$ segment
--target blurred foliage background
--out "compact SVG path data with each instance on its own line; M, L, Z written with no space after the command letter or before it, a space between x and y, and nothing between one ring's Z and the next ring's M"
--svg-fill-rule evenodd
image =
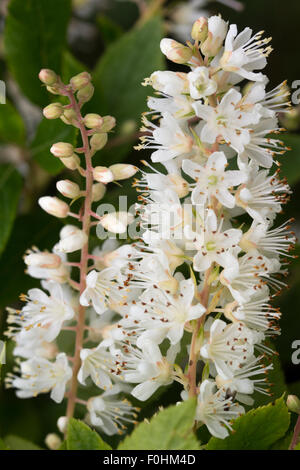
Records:
M65 80L84 70L91 71L96 91L94 97L84 108L85 112L115 115L118 125L106 149L95 156L97 163L103 165L119 162L138 163L143 158L149 158L149 153L133 151L133 145L137 142L141 111L145 111L148 90L140 83L155 70L162 69L166 66L159 49L160 38L164 35L183 40L189 40L187 33L192 22L204 12L196 0L177 1L147 0L124 1L119 0L0 0L0 78L6 85L6 104L0 104L0 335L5 330L5 309L7 305L18 306L18 295L38 283L25 275L22 257L26 249L34 245L42 249L51 248L58 237L61 222L43 213L37 204L37 198L46 194L55 194L55 182L62 177L68 177L68 171L49 152L50 145L58 141L76 142L75 133L59 120L49 121L42 118L41 109L54 98L47 93L38 80L38 71L44 67L54 69ZM207 2L205 9L212 13L220 12L225 19L238 24L239 29L250 25L256 32L262 29L272 36L275 52L271 55L266 73L271 77L271 87L286 79L293 92L293 82L300 78L300 64L298 48L298 35L300 23L300 2L296 0L243 0L243 9L231 9L225 4L233 1ZM64 413L64 404L56 405L46 395L30 400L17 400L13 391L5 390L1 382L0 399L0 437L9 434L22 436L42 446L45 434L56 431L56 419ZM275 346L280 357L274 357L275 369L272 375L274 397L279 397L285 390L300 395L300 367L291 363L292 342L300 338L300 261L294 260L291 266L290 290L285 290L278 301L283 313L281 324L283 335L276 340ZM300 195L300 109L296 104L291 113L281 117L281 123L287 130L282 139L293 149L281 158L282 172L288 179L295 192L282 218L296 217L295 231L300 233L299 199ZM106 194L106 202L116 202L119 194L129 194L130 202L134 202L136 194L126 183L122 188L113 189ZM159 403L165 405L176 402L179 390L175 384L159 397ZM142 414L149 417L158 406L157 394L146 403ZM7 363L2 369L2 376L12 369L11 344L7 343ZM273 398L260 396L256 405L266 403Z

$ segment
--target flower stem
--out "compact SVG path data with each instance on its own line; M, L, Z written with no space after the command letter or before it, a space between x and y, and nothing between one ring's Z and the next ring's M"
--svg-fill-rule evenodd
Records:
M85 201L81 221L82 219L82 229L86 234L88 239L90 231L91 223L90 217L92 202L93 171L91 157L91 152L89 144L88 132L84 124L79 105L77 102L71 89L67 88L66 93L70 100L71 105L77 116L78 124L81 134L85 158L86 168L85 176L86 180L85 195ZM76 336L72 378L70 391L68 395L67 412L67 417L69 418L73 416L77 397L77 392L78 384L77 375L80 368L81 361L80 356L80 352L82 348L85 326L85 307L80 305L76 329ZM86 278L88 270L89 246L88 241L81 250L81 257L79 266L80 274L79 291L81 295L86 286Z
M298 443L300 432L300 415L299 415L297 420L296 425L294 429L294 432L291 444L290 445L289 450L294 450Z
M192 336L190 352L188 366L187 377L189 385L189 396L193 397L197 395L197 370L198 354L197 341L200 329L206 317L206 313L197 320L197 324ZM209 286L208 281L211 271L211 267L206 271L205 276L204 286L200 296L202 305L207 308L208 304L209 292Z

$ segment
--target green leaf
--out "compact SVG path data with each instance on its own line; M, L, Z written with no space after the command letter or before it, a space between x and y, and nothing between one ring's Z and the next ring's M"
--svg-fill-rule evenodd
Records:
M21 146L25 144L25 126L22 118L12 104L8 102L5 104L0 104L0 142L7 143L11 143L16 144Z
M93 79L95 87L95 94L89 105L90 111L113 115L117 120L116 134L124 136L124 126L132 126L131 135L139 129L141 113L147 109L146 102L149 90L140 83L155 70L162 69L164 64L159 45L162 33L162 26L160 18L156 17L151 20L138 29L133 30L125 34L108 48L95 69ZM124 144L109 151L101 151L101 164L117 162L122 159L133 145L129 138L129 143Z
M54 143L62 141L63 142L68 142L76 145L77 130L72 126L67 125L59 119L52 120L48 120L44 118L39 125L36 135L31 145L31 150L33 159L38 162L41 167L50 174L55 175L59 173L64 167L60 160L52 155L50 152L50 148Z
M279 440L274 443L270 448L270 450L288 450L292 440L293 435L292 431L291 433L289 433L285 436Z
M287 146L291 148L282 158L278 158L281 165L281 174L287 177L288 182L290 186L295 185L300 179L300 135L294 134L284 134L279 137L284 143Z
M228 437L223 440L214 437L210 439L206 447L207 450L267 450L273 444L285 435L289 427L290 421L290 416L283 397L268 405L250 411L246 414L236 419L233 424L233 431Z
M144 421L137 426L131 435L126 437L123 442L119 445L118 450L200 450L200 445L193 432L196 404L196 400L191 399L178 405L171 406L161 411L148 422Z
M0 450L9 450L9 449L4 442L3 439L0 438Z
M67 434L67 450L110 450L111 448L108 444L103 441L97 432L93 430L83 422L72 418L69 420Z
M300 443L298 444L297 445L294 449L295 450L300 450Z
M4 438L4 442L7 447L11 450L42 450L42 448L29 441L26 440L20 437L12 435L9 435Z
M13 225L17 210L20 195L22 187L22 178L15 168L9 164L0 165L0 224L1 228L0 235L0 254L2 253L9 238Z
M97 23L99 27L101 36L104 43L107 46L113 42L121 37L123 33L123 29L116 23L111 19L108 17L104 15L99 15L97 18Z
M35 103L43 106L48 102L47 93L38 78L38 74L41 68L49 68L54 70L60 74L61 70L62 53L65 45L66 31L71 11L71 0L11 0L9 4L4 35L4 40L5 54L10 68L21 89L28 98Z

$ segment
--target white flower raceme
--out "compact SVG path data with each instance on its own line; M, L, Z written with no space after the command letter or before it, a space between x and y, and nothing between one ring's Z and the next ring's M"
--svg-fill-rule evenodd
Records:
M51 362L43 358L35 357L22 362L20 366L20 377L13 375L8 377L7 382L9 385L17 389L17 397L24 398L34 397L39 394L51 392L50 396L56 403L60 403L63 399L65 392L67 382L72 378L72 370L68 364L67 356L63 353L60 353L56 358L55 362Z
M201 66L203 67L198 67L193 71L188 73L187 78L189 83L190 91L190 95L193 99L198 100L204 98L213 94L217 91L217 83L212 79L210 79L209 74L207 67Z
M236 418L245 412L244 408L234 403L231 396L226 396L226 392L222 391L223 390L216 391L216 385L214 381L206 380L201 383L198 399L196 414L196 420L205 424L212 435L218 438L224 439L229 434L228 429L231 430L230 421Z

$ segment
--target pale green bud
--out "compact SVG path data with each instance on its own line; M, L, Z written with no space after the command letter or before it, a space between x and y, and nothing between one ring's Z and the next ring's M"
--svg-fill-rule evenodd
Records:
M80 165L80 159L78 155L74 153L71 157L64 158L60 158L60 160L64 165L67 168L71 170L73 170L77 169Z
M90 83L78 91L77 96L79 102L82 103L88 102L92 97L94 93L94 86Z
M172 39L165 38L160 41L160 47L163 54L171 61L175 63L182 64L187 63L191 59L192 55L192 50L188 47Z
M299 398L295 395L290 395L287 397L287 401L286 403L289 410L295 413L300 415L300 402Z
M192 28L191 37L196 41L202 42L206 40L208 35L208 22L207 18L203 17L201 17L195 21Z
M108 132L114 128L116 124L116 119L112 116L107 115L109 116L103 116L103 123L101 129L102 132Z
M59 95L60 94L60 90L58 86L47 86L46 88L48 92L55 95Z
M56 183L57 190L63 195L68 198L73 199L74 199L79 196L81 191L80 190L79 185L69 180L61 180Z
M114 164L109 167L113 174L114 178L115 181L127 179L133 176L138 170L136 166L128 164Z
M92 185L92 198L93 202L97 202L101 200L104 196L106 192L106 188L105 184L99 182Z
M74 91L77 91L82 89L89 85L91 80L91 75L87 72L83 72L71 78L70 83Z
M62 442L61 438L58 435L54 433L51 433L47 435L45 439L45 443L50 450L58 450L62 443Z
M108 137L107 133L96 133L91 137L90 142L91 148L94 150L100 150L106 145L108 138Z
M52 70L48 69L41 69L41 70L39 73L39 78L45 85L49 86L53 86L58 81L58 77L56 73Z
M95 181L100 182L104 184L107 184L113 181L114 180L114 176L112 172L109 168L102 166L98 166L93 169L93 176Z
M61 119L65 124L70 125L75 124L79 121L78 120L76 113L73 109L65 109L62 115L61 114Z
M60 103L52 103L43 109L43 114L45 118L50 119L55 119L60 118L64 111L63 106L61 103Z
M67 158L73 156L74 152L74 148L72 144L63 142L60 142L53 144L49 151L56 157L61 158Z
M88 114L84 117L84 123L87 128L92 129L97 128L101 128L101 127L103 123L103 119L100 115L92 113Z

